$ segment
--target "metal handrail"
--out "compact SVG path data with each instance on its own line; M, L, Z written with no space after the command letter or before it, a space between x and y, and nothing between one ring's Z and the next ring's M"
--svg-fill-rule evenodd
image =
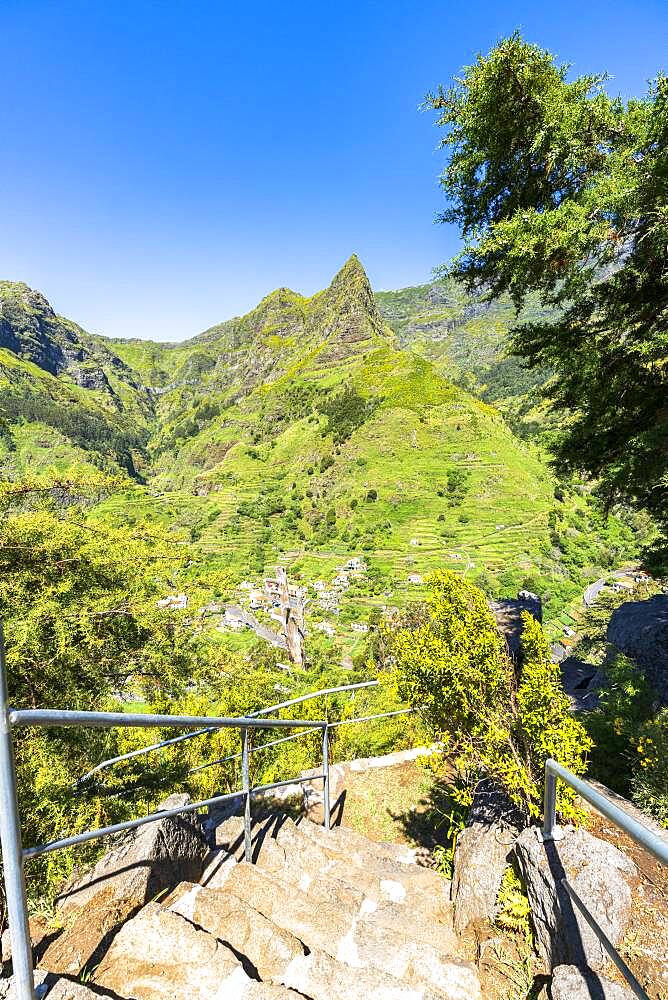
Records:
M75 787L83 784L96 774L120 762L141 756L177 743L215 732L215 727L208 727L151 744L108 759L99 763L75 782ZM328 688L306 694L293 699L265 707L248 714L248 718L257 718L263 715L302 703L315 698L337 693L378 686L379 680L371 680L345 685ZM192 773L212 765L234 759L238 759L242 755L235 755L231 757L227 757L188 772ZM273 744L263 744L268 746Z
M564 832L556 823L557 780L563 781L575 790L577 794L649 852L662 863L668 865L668 841L631 816L591 785L552 759L547 759L545 766L544 809L543 825L540 834L544 842L563 840ZM624 977L633 993L641 1000L650 1000L647 994L585 904L565 877L559 883L583 916L616 966Z
M327 727L331 730L343 725L377 720L416 712L415 707L366 716L360 716L329 723ZM299 738L308 734L311 730L304 730L300 732L249 748L249 752L256 753L264 750ZM216 759L188 770L188 774L196 773L214 766L240 759L243 754L237 753Z
M26 860L106 836L123 832L173 816L192 812L243 795L245 859L252 862L251 825L251 801L253 796L288 785L323 780L324 824L327 830L330 826L329 730L339 725L405 714L415 709L405 709L330 723L326 720L306 720L263 718L266 714L327 694L375 686L379 681L367 681L311 693L239 718L39 709L14 710L9 706L2 629L0 625L0 830L8 920L11 937L15 1000L35 1000L31 941L28 920L24 866ZM78 725L91 728L134 727L150 728L165 727L193 729L197 730L141 750L147 752L185 739L226 728L240 729L242 743L241 757L242 763L242 786L240 790L197 802L152 813L148 815L24 849L22 845L12 731L17 726L55 727ZM322 735L322 772L254 787L250 785L249 764L251 749L248 738L249 730L274 729L298 728L302 731L260 746L258 750L299 737L311 731L320 730ZM128 754L103 762L85 778L106 766L137 755L135 750Z

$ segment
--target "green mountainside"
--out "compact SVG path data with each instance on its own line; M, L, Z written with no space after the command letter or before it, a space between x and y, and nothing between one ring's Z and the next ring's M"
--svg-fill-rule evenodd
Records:
M611 516L606 521L583 487L569 491L559 488L538 444L515 434L502 414L520 413L526 431L531 394L547 375L524 372L504 356L504 339L512 318L511 306L470 300L449 280L374 296L361 263L353 255L325 290L307 298L285 288L274 291L247 315L226 321L179 345L91 336L73 323L55 315L43 296L20 284L0 283L0 475L8 479L42 468L82 464L126 474L128 490L103 503L90 515L99 521L161 522L187 533L206 563L224 569L231 583L225 592L211 596L242 602L239 582L256 582L278 563L311 588L310 624L335 618L331 644L353 652L362 644L359 627L371 618L422 594L421 577L437 567L453 568L474 578L491 593L512 594L522 587L542 592L554 623L587 580L636 553L632 528ZM340 595L338 615L322 607L313 583L331 584L339 566L356 555L367 563L367 572ZM243 645L247 637L234 634L228 641Z
M399 343L433 362L445 376L501 410L515 432L523 436L532 436L554 418L548 417L538 391L551 373L544 370L530 370L521 360L507 354L508 332L518 319L509 296L488 302L483 294L471 295L453 278L444 278L427 284L397 290L375 293L381 315L397 336ZM521 323L545 319L546 311L531 297L519 316Z

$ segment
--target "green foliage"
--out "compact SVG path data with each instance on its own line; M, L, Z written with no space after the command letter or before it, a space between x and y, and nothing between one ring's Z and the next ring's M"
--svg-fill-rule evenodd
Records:
M509 864L504 871L497 898L497 912L495 923L504 930L520 933L530 945L532 938L530 918L531 909L524 885L513 867Z
M132 450L144 451L147 441L147 434L144 429L92 413L80 405L63 406L62 402L45 395L31 394L25 391L20 393L3 392L0 401L0 413L4 419L5 427L20 420L40 422L54 428L85 449L99 452L111 456L119 465L130 473L135 474Z
M461 504L465 497L469 487L470 474L467 470L459 467L452 467L447 471L446 478L446 488L449 506L453 507Z
M43 707L91 710L109 707L114 694L132 688L151 698L159 691L182 689L193 672L185 634L170 615L156 609L156 601L177 569L173 542L120 528L100 532L86 521L85 499L93 499L106 484L79 479L68 484L61 481L6 484L0 497L3 513L0 529L0 617L4 628L10 702L17 707ZM95 788L75 796L72 781L87 769L90 758L115 755L124 742L122 731L63 729L50 730L19 730L14 735L23 834L27 843L42 843L61 831L74 832L127 815L128 805L121 799L101 799ZM35 860L29 869L32 896L51 890L72 867L72 851ZM154 793L174 777L174 770L155 767L148 782ZM137 776L130 767L120 777L137 786Z
M434 737L444 742L444 752L453 756L460 770L473 776L485 773L499 781L514 802L530 816L539 815L545 759L553 757L577 773L583 773L589 742L583 726L570 713L568 700L561 689L557 666L550 662L549 647L540 627L529 615L525 616L522 646L522 666L518 673L510 661L482 591L448 572L436 572L430 579L430 592L425 604L411 607L398 627L386 632L385 640L393 667L393 679L401 696L420 709ZM573 816L572 797L564 789L558 805L563 816Z
M328 420L328 431L332 434L335 444L342 444L371 416L379 404L379 400L363 398L352 386L347 386L341 391L331 395L318 404L318 409Z
M605 75L587 75L568 82L567 67L558 65L550 53L514 34L465 69L453 87L428 96L427 104L437 111L450 157L441 182L450 204L442 219L459 225L466 244L453 269L471 288L488 288L490 297L509 293L518 308L532 292L552 314L516 326L512 350L531 365L554 371L546 389L554 407L571 411L554 443L560 466L592 474L608 503L621 497L665 520L668 503L668 418L664 404L668 388L666 308L668 281L664 264L668 224L668 198L665 180L668 161L668 79L659 75L644 100L611 99L603 89Z
M668 708L663 707L655 717L647 720L640 729L637 745L638 765L631 781L633 800L637 806L656 818L668 830Z
M458 837L465 828L473 797L473 792L470 782L460 780L445 785L444 790L447 797L447 806L434 817L433 821L439 836L445 835L445 843L437 845L433 851L433 855L437 869L444 877L451 880L454 875L454 861Z

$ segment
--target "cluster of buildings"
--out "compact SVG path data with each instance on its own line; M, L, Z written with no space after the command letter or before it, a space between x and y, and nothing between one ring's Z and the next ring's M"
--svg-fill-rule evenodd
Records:
M316 580L313 586L316 592L319 607L323 610L338 615L341 595L350 587L352 580L363 576L367 568L366 564L360 557L352 557L342 566L337 568L337 573L330 586L321 580Z

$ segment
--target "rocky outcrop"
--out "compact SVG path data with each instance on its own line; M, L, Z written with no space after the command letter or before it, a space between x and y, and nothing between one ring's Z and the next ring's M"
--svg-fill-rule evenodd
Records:
M528 828L520 835L515 848L515 855L529 898L538 951L548 970L560 965L575 965L579 968L603 969L608 961L607 955L598 939L572 901L561 882L566 879L616 948L621 943L631 915L632 886L636 877L636 870L632 861L618 849L581 829L566 828L563 840L542 843L536 835L537 828Z
M228 995L246 999L263 994L252 991L253 982L232 950L212 935L197 928L182 916L151 902L121 929L95 974L95 983L124 997L140 1000L208 1000L212 997ZM290 996L284 991L278 996Z
M628 988L598 975L591 970L582 971L573 965L559 965L553 972L550 996L552 1000L634 1000L635 994Z
M463 933L471 923L482 920L493 921L496 913L496 900L504 871L510 859L515 843L524 824L522 816L499 787L491 779L484 779L477 784L466 828L458 835L455 854L452 893L454 904L454 926L457 933Z
M122 406L108 378L107 371L113 371L134 390L141 393L141 389L132 372L113 351L87 333L76 324L56 314L47 299L40 293L19 282L0 281L0 346L29 361L55 377L66 373L79 387L103 392L112 397L118 410Z
M668 595L662 594L643 601L625 602L613 612L608 627L607 640L620 651L635 661L664 704L668 704Z
M68 914L89 905L102 890L116 901L124 901L130 906L142 905L166 889L172 888L184 880L197 881L201 875L209 848L200 819L195 813L188 813L147 824L119 837L118 843L83 877L72 879L58 898L57 905L62 914ZM158 806L158 811L187 804L190 796L181 794L170 797Z
M530 613L538 622L542 622L542 602L539 596L528 591L519 591L517 598L503 598L489 602L499 630L505 639L509 652L515 659L519 657L521 645L521 637L523 626L521 615L523 611Z

